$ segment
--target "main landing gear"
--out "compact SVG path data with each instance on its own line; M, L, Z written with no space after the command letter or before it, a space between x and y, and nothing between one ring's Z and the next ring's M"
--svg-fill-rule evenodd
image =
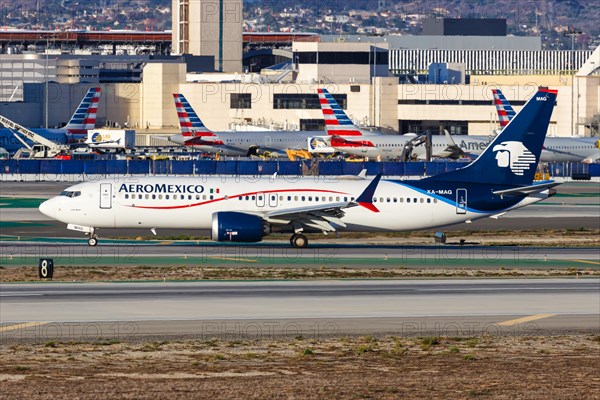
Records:
M290 244L295 248L306 248L308 244L308 240L307 237L302 234L294 234L290 239Z

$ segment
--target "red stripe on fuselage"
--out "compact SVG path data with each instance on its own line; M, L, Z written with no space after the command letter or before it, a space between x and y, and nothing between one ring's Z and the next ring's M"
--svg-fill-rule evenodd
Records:
M279 190L270 190L264 191L243 193L238 195L228 196L229 200L241 197L262 194L280 193L299 192L314 192L335 194L348 195L348 193L328 190L302 189L281 189ZM163 210L180 209L199 206L211 203L213 203L225 200L225 197L221 197L223 198L214 199L197 203L176 206L156 207L148 206L144 206L126 205L127 207L136 208L148 209Z

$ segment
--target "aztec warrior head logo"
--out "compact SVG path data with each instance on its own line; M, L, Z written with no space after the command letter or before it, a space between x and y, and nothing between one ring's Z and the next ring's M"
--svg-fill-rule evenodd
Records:
M492 150L497 153L496 158L499 167L510 167L511 171L516 175L522 176L526 170L530 169L531 164L535 164L536 158L521 142L513 141L507 141L495 146Z

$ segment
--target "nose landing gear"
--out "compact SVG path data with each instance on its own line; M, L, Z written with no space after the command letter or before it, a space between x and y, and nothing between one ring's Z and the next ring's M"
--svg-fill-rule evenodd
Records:
M97 231L95 228L91 228L89 233L86 233L86 235L89 235L88 241L88 245L91 246L96 246L98 243L98 238Z

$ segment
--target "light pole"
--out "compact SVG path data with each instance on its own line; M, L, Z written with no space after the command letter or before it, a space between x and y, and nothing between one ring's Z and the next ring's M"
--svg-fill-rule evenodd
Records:
M48 102L49 76L49 56L48 52L49 48L49 38L50 37L46 36L46 41L47 43L45 51L46 52L45 69L45 128L48 129L48 109L49 107Z

